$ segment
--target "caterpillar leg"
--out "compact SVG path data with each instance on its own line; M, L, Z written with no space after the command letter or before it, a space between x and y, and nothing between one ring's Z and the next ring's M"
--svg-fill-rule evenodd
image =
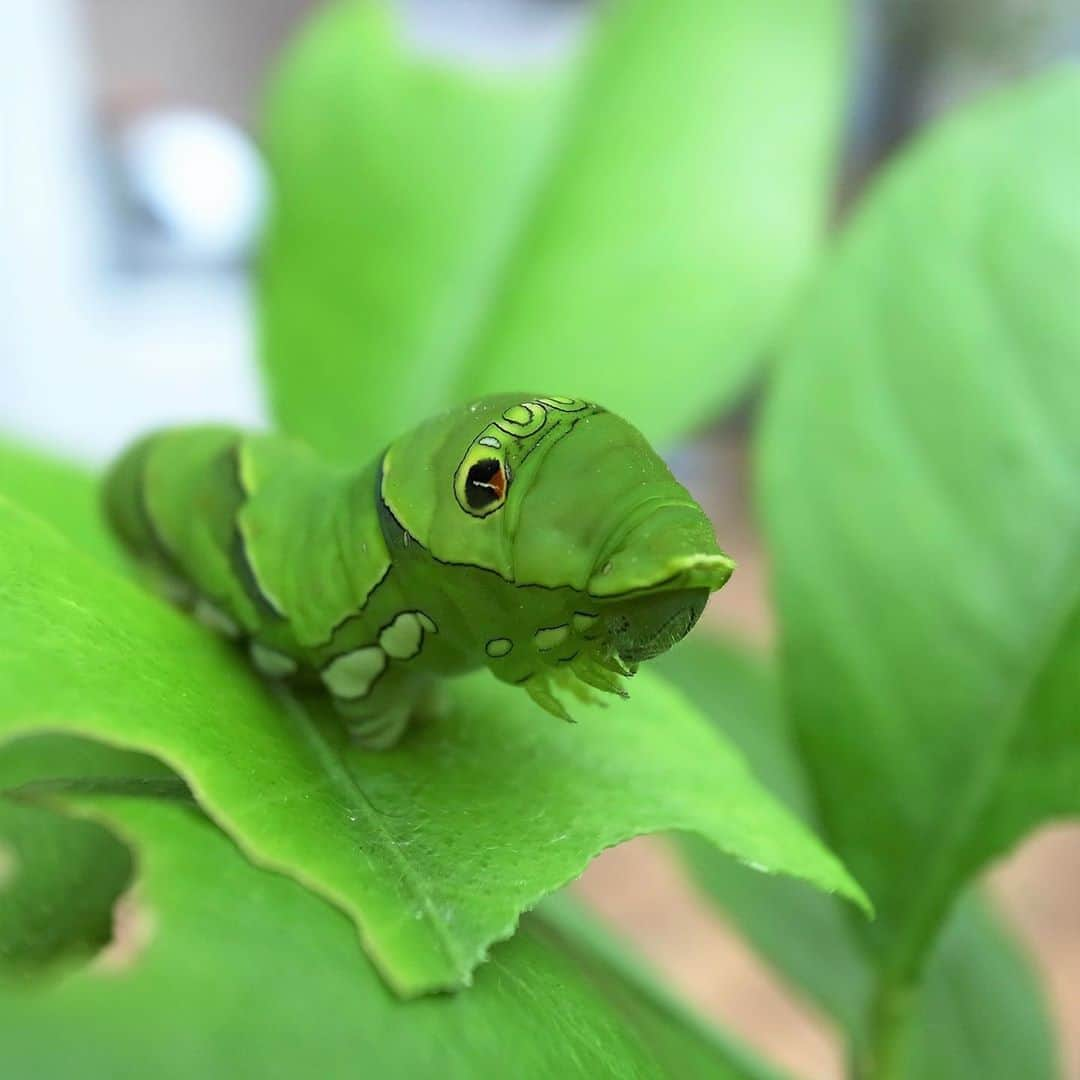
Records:
M336 709L346 721L350 734L357 745L370 750L386 750L396 745L404 735L413 719L428 719L438 717L445 712L445 695L440 684L432 679L401 678L387 681L386 685L378 685L371 694L362 699L333 698Z
M572 717L551 691L549 676L541 673L532 675L523 685L530 698L543 709L557 718L570 723L575 723Z
M355 743L365 749L374 751L391 749L398 743L408 728L412 717L411 702L402 702L378 714L357 718L348 716L347 703L338 703L338 709L347 720L350 735Z

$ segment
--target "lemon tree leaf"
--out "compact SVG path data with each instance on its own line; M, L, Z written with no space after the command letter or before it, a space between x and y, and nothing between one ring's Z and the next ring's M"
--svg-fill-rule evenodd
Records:
M762 430L759 487L772 549L781 622L784 690L813 785L821 830L867 886L882 916L871 939L882 976L876 1003L883 1068L902 1058L905 1005L953 903L976 872L1043 822L1080 812L1080 438L1080 314L1075 285L1080 278L1080 74L1066 67L986 101L947 121L894 164L849 225L822 273L784 351Z
M255 676L233 648L134 585L84 557L46 526L6 503L0 505L0 740L52 731L81 735L152 755L179 774L208 813L260 864L284 870L348 912L376 964L394 988L405 995L464 985L493 942L511 935L521 913L580 872L594 853L639 833L677 829L700 832L735 857L861 900L861 892L837 861L757 783L738 755L686 700L657 679L641 674L632 701L619 709L583 709L576 727L553 721L518 692L481 673L452 683L452 704L444 718L419 729L392 752L370 755L349 744L343 726L327 708L276 693Z
M388 991L367 962L345 917L292 880L253 867L219 831L183 802L84 795L63 800L113 827L134 849L140 876L127 901L126 921L100 963L47 987L0 981L0 1030L6 1067L18 1075L77 1075L91 1079L153 1074L161 1077L307 1075L354 1077L358 1066L374 1076L442 1076L461 1079L503 1074L512 1059L513 1074L529 1080L552 1076L714 1077L718 1080L768 1080L773 1074L698 1025L681 1021L622 975L582 939L531 916L513 941L501 946L468 992L403 1004Z

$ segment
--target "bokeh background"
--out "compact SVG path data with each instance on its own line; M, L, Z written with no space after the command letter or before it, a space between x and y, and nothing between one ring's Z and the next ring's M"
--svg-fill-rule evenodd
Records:
M266 416L255 373L249 275L268 196L258 142L263 81L279 50L315 3L303 0L5 0L0 33L0 431L85 460L99 463L137 432L161 423L215 417L257 424ZM836 221L894 150L945 110L1065 57L1080 56L1080 12L1071 0L864 0L854 5L843 155L833 206ZM781 987L710 906L701 903L661 841L649 839L623 846L596 860L576 889L698 1005L798 1075L840 1076L841 1051L826 1022ZM1045 828L990 875L1002 909L1034 953L1049 988L1068 1063L1080 1063L1080 826ZM707 616L734 634L767 644L772 633L764 560L747 499L747 442L756 415L752 392L728 420L688 446L663 448L713 517L742 568ZM525 63L568 46L589 12L583 0L400 0L414 46L480 65Z

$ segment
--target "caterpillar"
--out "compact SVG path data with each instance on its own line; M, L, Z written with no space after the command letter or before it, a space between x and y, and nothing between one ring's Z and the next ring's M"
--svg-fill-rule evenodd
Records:
M592 701L592 690L627 697L622 680L690 632L711 593L727 582L734 564L719 548L707 516L634 427L605 409L577 398L520 394L489 396L431 419L394 441L378 458L358 470L331 465L297 440L214 425L160 430L133 442L106 471L102 503L109 528L163 592L205 624L244 645L255 668L267 678L322 686L363 746L381 748L393 745L442 679L486 666L497 679L521 687L542 709L569 721L557 688Z

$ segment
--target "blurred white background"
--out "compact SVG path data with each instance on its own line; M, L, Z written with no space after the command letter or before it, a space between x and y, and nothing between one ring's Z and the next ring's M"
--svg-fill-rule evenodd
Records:
M313 5L311 0L156 0L135 5L116 0L6 0L0 47L0 431L92 461L102 461L143 428L185 420L227 419L254 425L265 420L254 367L255 346L247 272L269 196L255 135L263 78L286 38ZM528 61L563 46L579 26L584 5L571 3L415 0L404 9L408 33L416 47L480 64Z

